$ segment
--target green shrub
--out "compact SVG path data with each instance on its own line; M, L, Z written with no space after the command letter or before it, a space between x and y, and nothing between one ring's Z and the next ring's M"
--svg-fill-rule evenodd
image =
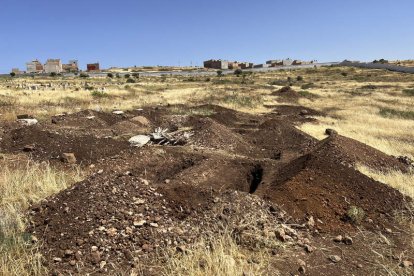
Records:
M89 75L86 73L82 72L79 76L79 77L84 78L89 78Z
M13 77L17 74L15 72L11 72L10 75L12 77Z
M403 90L403 94L407 95L408 96L414 96L414 88L410 88L412 89L405 89Z
M52 77L56 77L57 75L57 73L55 72L51 72L50 75Z
M108 73L107 76L107 77L112 78L114 77L112 73Z
M128 78L126 82L129 83L135 83L136 81L134 79L130 78Z
M313 83L306 83L308 84L303 84L301 87L301 89L307 90L308 89L316 87L315 86L315 84Z
M123 76L127 79L131 78L130 77L130 74L126 74Z
M240 69L236 69L234 72L234 74L237 76L239 76L244 72Z
M347 72L341 72L341 75L345 77L349 75L348 74Z
M297 78L297 81L303 81L304 78L301 76L297 76L296 80Z
M394 117L398 117L403 119L407 119L414 120L414 111L402 111L389 108L381 108L379 112L379 113L381 116L390 118Z
M137 80L140 76L140 74L139 73L132 73L132 77L136 78Z
M218 70L217 73L218 78L219 77L223 75L223 74L222 70Z
M91 92L91 96L95 98L104 98L109 96L108 94L102 91L95 91L97 90Z

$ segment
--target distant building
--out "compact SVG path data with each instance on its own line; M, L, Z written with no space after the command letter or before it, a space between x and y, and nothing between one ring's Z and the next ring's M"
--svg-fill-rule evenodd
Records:
M292 59L288 58L289 59L285 59L282 61L282 65L287 66L292 65L294 61Z
M239 62L239 67L242 69L254 68L253 67L254 64L249 62L241 62L240 64Z
M22 71L21 72L19 68L12 68L11 72L17 75L25 73Z
M239 63L236 61L231 61L233 62L228 62L228 69L233 69L231 70L239 69Z
M92 72L96 71L94 72L100 71L100 67L99 63L95 63L91 64L87 64L87 70L88 72Z
M205 68L218 69L229 69L229 62L225 60L216 60L212 59L210 60L204 61L204 66Z
M257 64L252 67L254 68L267 68L271 67L271 64Z
M62 72L63 70L62 64L60 59L48 59L44 66L44 69L45 73L57 73L57 74Z
M27 62L26 64L27 70L27 73L42 73L44 70L44 66L38 60L34 60L30 62Z
M266 61L266 64L273 65L271 66L278 65L282 65L282 60L270 60Z
M77 60L69 60L69 63L67 64L63 64L62 67L64 72L77 72L79 71L78 62Z

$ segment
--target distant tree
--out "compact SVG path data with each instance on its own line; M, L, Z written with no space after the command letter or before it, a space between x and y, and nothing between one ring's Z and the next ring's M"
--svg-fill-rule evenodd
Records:
M234 74L237 76L239 76L244 72L240 69L236 69L234 72Z
M119 73L116 73L116 77L119 78L121 77Z
M55 72L51 72L50 75L52 77L56 77L57 75L57 73Z
M140 76L140 74L138 73L132 73L132 77L137 78L137 80Z
M128 78L126 82L129 83L135 83L136 81L134 79L130 78Z
M296 80L297 78L297 81L303 81L303 77L301 76L297 76Z
M123 76L127 79L131 78L130 77L130 74L126 74Z
M107 77L112 78L114 77L112 73L108 73L107 76Z
M13 77L17 74L15 72L11 72L10 75L12 77Z
M341 72L341 75L345 77L349 74L346 72Z
M83 78L87 78L90 76L86 73L82 72L83 73L80 73L79 77Z
M222 70L218 70L217 72L217 76L220 77L224 74L223 73Z

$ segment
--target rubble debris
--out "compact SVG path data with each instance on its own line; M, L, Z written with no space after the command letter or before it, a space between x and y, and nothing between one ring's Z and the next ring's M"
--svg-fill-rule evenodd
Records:
M36 119L18 119L17 121L21 124L25 126L30 126L38 124L38 120Z
M131 145L137 147L141 147L145 145L149 142L151 141L151 137L147 135L137 135L132 137L127 141L131 144Z

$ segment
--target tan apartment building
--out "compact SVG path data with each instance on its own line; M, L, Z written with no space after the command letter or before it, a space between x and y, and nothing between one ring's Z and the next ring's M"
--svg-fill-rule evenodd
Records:
M44 67L38 59L31 61L26 63L27 73L42 73L44 71Z
M77 72L79 71L78 62L77 60L69 60L69 63L65 64L62 65L62 68L64 72L73 73L73 72Z
M45 62L44 71L47 73L61 73L63 70L62 64L60 59L48 59L46 63Z

